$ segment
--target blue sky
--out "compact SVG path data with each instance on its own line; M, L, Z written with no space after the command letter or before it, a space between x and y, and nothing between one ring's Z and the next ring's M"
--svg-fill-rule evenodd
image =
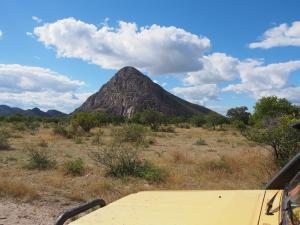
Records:
M27 1L1 0L0 5L0 103L24 108L39 107L43 109L55 108L63 111L70 112L80 105L90 94L98 90L122 66L130 65L138 68L169 91L186 99L223 113L230 107L245 105L251 110L256 100L263 96L274 95L287 98L295 104L300 104L300 21L300 2L296 0L234 1L209 0L205 1L72 1Z

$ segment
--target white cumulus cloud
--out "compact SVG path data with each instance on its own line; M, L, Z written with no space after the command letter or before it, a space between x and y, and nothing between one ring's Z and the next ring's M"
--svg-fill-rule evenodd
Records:
M290 61L287 62L264 65L264 62L260 60L255 60L254 59L241 62L238 67L240 78L240 83L235 84L231 84L224 88L223 91L232 91L238 93L250 93L253 97L257 99L263 96L268 96L275 95L279 97L285 97L294 102L298 95L297 91L300 87L292 87L288 84L288 80L291 74L296 71L300 69L300 60ZM287 90L290 94L284 94Z
M194 103L204 105L207 101L212 100L217 100L219 95L220 91L216 84L205 84L203 85L192 86L184 87L176 87L171 90L174 94L179 95L180 95L187 100Z
M204 56L200 59L203 64L203 68L201 70L193 72L187 73L187 75L184 81L189 84L197 85L202 84L206 84L210 83L212 84L219 83L225 81L230 81L238 77L238 73L237 66L239 64L239 60L236 58L234 58L223 53L214 53L208 56Z
M201 103L218 99L218 95L224 92L245 93L256 99L266 96L276 95L277 96L286 98L294 103L298 103L300 86L293 85L289 84L289 79L293 72L300 70L300 60L269 64L265 64L263 60L252 59L242 60L227 55L223 53L215 53L205 56L201 59L203 66L202 70L194 72L188 73L183 80L186 86L173 88L174 93L180 94L185 98L192 101ZM221 89L217 86L223 82L232 83Z
M208 38L199 36L173 26L165 27L167 26L153 25L139 28L137 24L120 21L117 27L109 27L106 23L100 28L92 24L89 24L73 18L67 18L51 23L47 23L34 29L34 33L37 37L45 46L54 48L56 50L58 57L77 58L100 66L109 69L119 69L124 66L133 66L153 74L159 74L182 73L200 70L202 66L200 59L202 54L210 48L210 41Z
M0 32L0 39L3 35L3 33L1 29Z
M91 93L81 93L77 90L84 85L84 81L74 80L70 79L68 76L57 73L49 69L38 67L25 66L17 64L0 64L0 103L12 106L19 106L25 108L39 107L42 109L52 109L52 108L68 112L74 110L74 108L79 106Z
M250 43L249 46L251 48L261 48L266 49L274 47L285 46L300 46L300 21L294 21L291 26L285 23L281 24L278 26L271 28L264 32L263 36L261 41Z
M33 92L50 91L62 92L73 91L84 85L83 81L76 80L72 80L68 77L55 72L45 68L25 66L17 64L0 64L0 91L5 92L20 92L29 91Z

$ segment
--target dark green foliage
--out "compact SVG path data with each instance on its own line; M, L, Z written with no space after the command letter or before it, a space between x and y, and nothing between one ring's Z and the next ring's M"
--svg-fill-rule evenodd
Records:
M96 119L94 114L92 114L84 112L77 112L71 116L71 121L70 119L71 124L75 124L73 125L75 126L79 125L84 131L89 132L92 128L96 126Z
M53 133L57 135L59 135L70 139L71 138L76 138L76 137L84 135L85 132L84 131L77 123L73 123L69 124L65 123L57 123L59 124L54 124L53 129Z
M232 121L240 121L244 123L244 124L248 124L251 113L247 112L248 108L246 106L242 106L240 107L232 108L227 111L227 117Z
M264 128L259 128L255 127L248 130L246 134L248 138L252 140L262 144L271 146L272 148L274 157L276 162L279 166L283 166L294 156L300 151L300 132L291 127L290 125L293 120L290 116L284 116L280 118L273 118L272 126L268 126Z
M194 115L190 120L193 125L193 126L197 127L201 127L208 122L207 121L207 120L205 115L197 114L199 115Z
M43 170L52 168L55 166L56 162L50 159L48 155L45 151L37 150L33 148L29 148L28 151L28 163L26 167L26 168L30 169L34 169Z
M299 107L298 107L294 105L284 98L278 98L275 96L271 96L273 97L264 97L259 100L254 107L254 112L250 119L252 124L256 125L257 126L269 126L269 123L271 123L273 118L278 118L283 116L286 115L293 117L295 117L299 116L300 110L299 112Z
M82 159L79 158L79 159L67 161L64 165L64 169L66 174L74 176L80 176L84 174L84 164L82 160Z
M165 171L150 162L145 160L141 160L139 156L139 150L122 146L122 147L117 145L113 145L104 148L92 153L90 157L97 162L106 167L107 171L107 175L117 177L124 177L128 176L137 177L147 180L149 182L159 182L163 181L166 175Z
M132 117L131 122L136 123L138 123L150 126L152 128L150 129L156 130L165 120L165 116L160 112L149 109L150 110L146 110L140 113L137 113Z

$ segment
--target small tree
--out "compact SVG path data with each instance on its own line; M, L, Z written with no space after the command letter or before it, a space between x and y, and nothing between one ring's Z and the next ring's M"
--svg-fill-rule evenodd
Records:
M191 122L194 126L198 127L202 127L207 121L206 117L203 115L198 114L200 115L195 115L191 118Z
M283 166L295 155L299 152L300 144L300 135L299 131L295 130L294 128L290 127L292 120L290 116L284 116L280 118L273 118L272 126L267 127L258 129L259 128L253 128L248 131L247 136L252 140L263 144L268 145L272 148L275 161L279 166Z
M215 130L216 128L216 126L220 125L222 127L223 124L227 123L227 121L225 117L217 113L213 112L211 113L206 116L207 122L208 125L214 128L212 129Z
M251 122L256 125L259 126L268 126L274 121L273 118L278 118L287 115L294 117L298 116L300 112L298 107L294 105L286 99L284 98L279 98L275 96L270 96L272 97L263 97L258 101L254 107L254 112L252 116L251 117Z
M248 124L250 115L251 115L248 111L247 113L248 108L246 106L242 106L240 107L232 108L227 111L227 117L232 121L240 121L244 123L244 124Z
M133 116L132 120L133 122L137 122L143 124L148 125L152 128L151 129L155 130L163 123L164 119L164 115L160 112L153 110L150 109L146 110Z

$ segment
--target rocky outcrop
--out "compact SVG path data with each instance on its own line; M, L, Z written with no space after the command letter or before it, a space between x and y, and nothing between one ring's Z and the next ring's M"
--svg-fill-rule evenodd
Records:
M95 112L107 112L116 115L120 115L129 117L133 115L134 113L143 111L146 109L153 109L161 112L167 115L188 117L197 114L206 114L212 111L211 110L202 106L190 103L168 92L149 78L133 67L124 67L113 76L110 81L103 85L99 91L91 96L77 109L74 111Z

